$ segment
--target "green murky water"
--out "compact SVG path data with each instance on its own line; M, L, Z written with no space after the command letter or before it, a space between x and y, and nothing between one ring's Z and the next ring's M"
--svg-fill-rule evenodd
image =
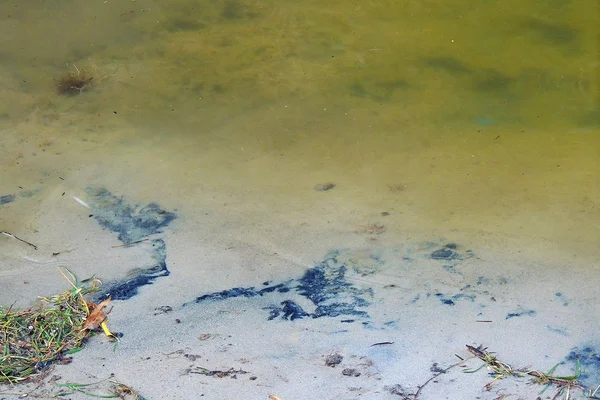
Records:
M600 11L597 1L340 1L182 1L106 1L102 2L6 1L0 5L1 153L0 195L28 189L45 193L102 184L141 200L157 200L188 215L213 212L221 222L262 232L283 225L296 226L322 220L337 222L337 232L385 225L388 238L409 232L502 245L513 239L531 247L555 248L596 257L600 231ZM3 230L35 229L29 209L16 207L2 216ZM92 78L75 97L60 95L56 88L62 76L79 71ZM334 190L317 194L312 187L325 181L337 184Z

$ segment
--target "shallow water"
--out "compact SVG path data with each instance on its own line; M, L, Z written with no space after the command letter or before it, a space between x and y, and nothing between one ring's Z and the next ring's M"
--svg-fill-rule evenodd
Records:
M2 112L0 116L0 229L38 245L38 251L7 236L0 237L0 249L6 256L1 272L0 304L25 304L61 285L62 279L51 266L66 265L82 275L98 273L114 284L146 272L165 261L172 275L151 280L165 298L171 296L180 304L233 287L253 287L262 282L296 282L333 249L374 255L412 250L422 256L452 243L522 279L528 293L563 286L575 293L577 285L587 285L583 303L597 299L598 288L588 280L597 278L600 231L600 57L600 12L596 1L561 2L377 1L359 3L302 1L172 1L168 3L138 0L129 2L46 2L30 5L6 0L0 7ZM369 287L382 289L388 282L406 279L397 254L373 271ZM139 209L154 203L149 209L174 214L175 219L159 228L140 231ZM93 78L68 97L56 88L66 73ZM413 288L437 276L431 272L404 284ZM106 211L128 223L129 228L107 222ZM138 246L113 248L134 240L145 240ZM104 188L113 200L96 196ZM563 354L579 342L565 343Z
M163 203L186 208L205 201L207 190L249 196L274 213L314 210L312 187L327 180L336 184L336 190L318 199L335 197L368 218L377 211L401 215L402 231L422 230L443 236L458 231L474 240L484 236L520 238L527 246L539 242L592 256L598 237L598 135L599 118L597 6L593 1L561 5L530 2L529 7L463 2L440 6L433 2L374 2L362 5L302 3L216 2L205 5L182 1L166 7L150 2L84 5L46 2L43 7L26 7L17 2L4 3L3 44L4 117L2 122L3 194L17 193L16 184L32 191L59 183L56 174L77 186L94 183L99 176L116 191L132 190L150 200L158 190ZM54 88L61 75L75 71L75 66L96 78L75 97L59 96Z

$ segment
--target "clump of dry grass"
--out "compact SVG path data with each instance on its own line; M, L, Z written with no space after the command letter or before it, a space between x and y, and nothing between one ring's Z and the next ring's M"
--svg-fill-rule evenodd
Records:
M84 341L91 331L83 327L90 312L89 304L84 299L85 295L99 290L101 283L97 278L91 278L80 282L67 270L72 279L68 278L64 272L60 271L72 285L71 289L50 298L42 297L39 306L20 311L0 307L0 384L12 384L26 380L29 376L38 372L52 363L59 361L68 362L65 356L80 350Z

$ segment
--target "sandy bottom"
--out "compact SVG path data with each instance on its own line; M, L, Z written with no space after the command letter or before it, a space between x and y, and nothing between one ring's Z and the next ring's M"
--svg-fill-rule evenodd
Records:
M54 365L27 384L0 388L0 398L58 396L68 383L102 383L81 389L94 394L108 394L110 376L149 399L251 399L292 400L397 399L552 399L558 389L530 384L530 378L505 377L486 387L494 378L482 365L466 348L483 346L516 369L524 367L569 376L581 367L580 382L587 388L600 384L600 298L598 244L600 239L598 1L586 0L561 7L552 2L477 2L458 0L451 6L432 1L299 1L172 1L29 2L6 0L0 3L3 63L0 68L0 217L0 239L0 305L22 308L70 288L57 269L64 266L82 279L95 276L103 280L103 291L94 300L112 296L109 328L123 334L117 346L99 333L66 365ZM82 75L91 79L65 97L64 78ZM60 398L90 399L85 393L77 392Z
M81 278L97 275L105 282L101 297L113 295L110 329L123 334L117 347L102 335L92 337L84 350L74 355L70 365L54 365L41 382L2 388L3 397L12 393L59 394L66 382L91 383L112 377L150 399L268 399L271 393L281 399L448 399L471 398L496 399L508 394L515 398L534 398L544 386L527 384L530 379L504 378L487 389L483 386L494 378L484 369L468 374L465 370L478 368L483 362L470 358L466 345L487 347L514 368L525 367L547 371L560 362L557 374L572 375L579 359L582 384L592 387L600 374L600 351L597 326L598 300L597 270L581 260L552 257L507 246L478 246L419 233L390 234L387 229L398 223L392 213L383 212L376 221L350 231L343 223L319 221L318 213L265 227L241 222L244 215L233 212L227 220L219 211L196 213L164 208L159 194L150 202L137 201L122 188L117 192L95 185L77 187L40 185L37 193L16 196L1 209L6 215L26 210L35 229L19 236L36 245L37 249L5 235L0 242L3 256L1 304L25 307L39 295L55 294L69 287L56 269L64 265ZM340 187L307 189L321 198L334 197ZM85 389L92 393L107 394L106 382ZM66 398L90 398L77 392ZM543 396L553 396L556 389L548 389ZM465 362L442 373L462 358Z

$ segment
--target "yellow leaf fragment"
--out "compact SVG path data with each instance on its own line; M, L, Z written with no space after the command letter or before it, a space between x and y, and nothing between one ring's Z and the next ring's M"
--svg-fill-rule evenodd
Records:
M107 326L106 321L103 321L101 324L101 328L102 328L106 336L113 339L118 340L116 335L115 335L109 330Z

